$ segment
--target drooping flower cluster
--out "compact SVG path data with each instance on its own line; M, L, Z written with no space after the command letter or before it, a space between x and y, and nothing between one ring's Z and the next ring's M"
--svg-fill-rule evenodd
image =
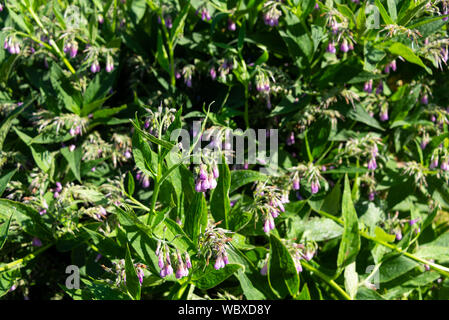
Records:
M69 53L70 58L75 58L78 52L78 43L74 40L70 40L72 41L68 41L64 47L64 49L63 49L65 53Z
M109 273L112 273L116 275L116 279L115 284L116 286L120 286L121 284L126 285L126 278L125 261L126 260L122 259L117 262L113 261L112 264L112 268L109 268L103 265L101 265L102 268ZM144 272L147 268L147 266L143 264L139 263L135 263L134 265L140 285L142 285L144 278Z
M137 179L141 184L143 188L147 189L150 185L150 176L139 170L138 170L135 177L136 177L136 181Z
M286 247L290 254L294 262L296 270L298 274L304 270L301 264L301 260L310 261L315 255L318 247L315 241L306 241L299 243L294 242L293 240L282 239L282 241ZM260 271L261 275L267 275L268 271L268 262L271 254L267 253L265 258L262 263L262 267Z
M314 163L309 163L308 165L300 164L297 166L291 168L290 181L292 189L296 191L300 189L300 183L302 179L306 179L310 186L310 190L311 194L315 194L319 192L321 185L320 181L324 181L324 179L321 175L321 173L323 166L312 164Z
M380 223L381 227L382 227L389 233L395 235L396 241L401 241L403 237L404 233L404 229L412 231L417 235L421 230L420 222L421 220L420 218L408 219L399 219L399 211L396 211L392 217L388 212L387 218ZM405 226L409 226L409 229L405 229Z
M337 10L331 9L326 13L327 19L327 26L330 32L326 50L328 53L335 54L337 53L337 47L339 47L340 51L344 53L354 50L354 45L355 41L352 35L351 30L347 27L349 26L348 19Z
M279 22L279 18L282 14L282 12L278 9L279 3L275 1L269 1L264 4L264 8L263 19L265 24L272 27L277 26L278 26Z
M175 275L176 279L180 279L189 275L189 271L192 267L190 257L187 251L183 254L176 248L173 253L167 243L164 244L160 241L158 241L157 248L155 253L158 258L158 265L160 269L160 277L164 278L172 274L176 269Z
M157 108L157 111L154 111L148 108L144 109L149 113L145 118L144 123L144 127L148 132L156 137L160 138L165 132L173 122L175 119L175 114L176 110L173 108L163 107L162 104Z
M255 206L253 211L259 212L263 222L263 228L264 232L268 233L275 228L275 224L274 219L278 217L280 213L285 212L284 204L289 202L288 194L288 190L284 188L280 188L273 185L268 185L268 181L257 183L254 193L255 197Z
M37 127L39 132L44 132L54 131L57 135L61 129L69 131L70 135L74 137L78 135L82 135L86 130L87 125L89 121L89 117L81 117L77 115L72 113L55 115L55 114L46 110L40 110L32 114L32 120Z
M206 6L205 6L200 9L202 10L198 9L197 11L197 15L200 15L202 20L205 21L210 21L211 19L211 17L209 11Z
M378 146L382 145L380 137L370 133L360 137L354 138L350 138L346 143L344 151L340 153L338 157L355 157L359 159L365 158L367 162L366 165L369 170L375 170L378 166L376 158L377 159L379 155L379 151Z
M188 88L192 87L192 78L195 68L193 65L187 65L182 69L182 73L184 78L184 82Z
M14 37L6 37L4 41L4 49L9 51L8 52L11 54L19 54L21 51L21 45L19 41Z
M199 243L199 255L200 255L206 258L206 265L210 264L209 263L210 259L215 259L214 268L218 270L225 267L229 262L227 250L228 244L232 239L228 235L231 231L216 227L222 222L220 221L214 224L210 224L202 234L200 234Z
M219 176L219 171L216 163L212 162L211 164L201 164L197 170L197 176L195 184L195 190L198 192L205 192L210 189L210 190L214 189L217 185L217 180L216 180Z

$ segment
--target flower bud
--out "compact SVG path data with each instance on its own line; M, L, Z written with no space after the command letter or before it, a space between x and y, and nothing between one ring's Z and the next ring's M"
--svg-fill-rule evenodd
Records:
M329 42L327 48L327 52L330 53L334 54L336 53L336 49L334 44L333 42Z
M215 68L212 67L210 70L210 75L213 81L214 80L215 80L217 75L216 72Z
M345 53L349 51L349 47L347 42L346 39L344 39L340 47L340 50Z
M235 22L230 19L228 19L228 30L230 31L234 31L236 30L236 26Z

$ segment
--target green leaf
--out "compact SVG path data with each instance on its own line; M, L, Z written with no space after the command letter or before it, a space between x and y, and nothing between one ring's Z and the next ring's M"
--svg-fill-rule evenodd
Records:
M212 263L210 263L204 272L202 277L194 281L195 286L203 290L207 290L213 288L218 285L240 269L243 269L242 265L229 263L225 267L218 270L215 270Z
M12 214L7 221L6 221L1 225L0 226L0 250L1 250L6 241L9 229L10 224L12 219Z
M81 182L81 175L80 173L82 152L81 147L75 148L75 150L74 151L70 151L68 147L65 147L60 149L61 153L67 161L71 170L78 181Z
M43 171L47 173L50 171L54 158L52 154L45 148L39 145L34 146L30 145L29 146L31 150L32 154L32 155L38 167Z
M297 297L296 299L299 300L311 300L311 298L307 283L305 283L300 293Z
M167 141L159 139L153 135L142 130L138 124L137 118L135 123L133 120L132 122L135 128L141 137L153 143L160 145L170 151L171 150L172 150L175 145Z
M353 300L355 296L356 296L358 287L358 274L356 271L356 267L355 269L356 264L357 263L353 262L347 266L346 267L344 273L345 283L345 287L346 291Z
M130 0L132 1L127 1L127 5L130 10L130 15L131 19L135 25L137 25L143 17L145 13L146 9L146 1L144 0Z
M219 175L216 188L212 191L210 202L210 206L212 215L216 221L223 221L226 229L228 228L228 217L230 210L230 206L229 191L231 183L231 178L230 171L226 163L224 155L222 158L222 163L217 165L219 170Z
M412 49L407 46L403 44L398 42L395 42L389 46L388 50L391 54L398 55L402 57L408 61L408 62L413 63L422 67L430 74L432 74L432 70L426 66L418 56L416 56Z
M384 130L377 120L368 113L361 104L357 103L356 102L354 110L351 108L348 114L348 117L356 121L358 121L377 129L384 131Z
M17 171L19 169L15 169L11 171L4 175L0 178L0 196L2 195L8 184L10 180L14 175Z
M133 176L131 172L132 171L128 171L127 176L127 186L128 194L132 196L134 192L135 188L135 184Z
M269 283L274 292L280 297L283 298L289 294L295 297L299 290L299 277L293 259L284 244L274 235L270 233L270 257L268 265L268 275Z
M230 192L234 192L235 191L242 186L252 182L259 181L264 181L268 179L267 175L261 173L257 171L247 170L233 170L231 173L231 181Z
M19 224L24 231L33 236L39 237L42 240L52 238L52 233L48 227L48 226L43 223L42 218L38 212L32 208L22 203L17 202L5 199L0 199L0 216L6 219L12 215L14 220Z
M394 22L388 14L385 8L380 1L381 0L375 0L375 4L377 8L378 8L381 15L383 19L386 24L394 24Z
M136 132L134 132L132 139L133 156L137 167L145 174L154 178L156 177L156 173L158 160L158 155L153 151L151 149L148 143Z
M140 300L141 293L141 289L139 280L135 269L132 261L131 254L128 246L127 245L127 249L125 259L125 264L126 282L126 286L130 295L132 296L134 300Z
M375 236L378 240L386 242L394 242L396 237L394 234L389 234L386 232L381 228L377 226L376 226L374 230Z
M339 249L337 261L338 273L344 268L353 262L354 262L360 249L360 238L358 224L358 218L352 201L351 192L348 176L345 174L345 180L343 196L342 201L342 216L344 223L344 228L342 238Z
M391 18L394 22L397 21L397 17L396 2L395 0L387 0L387 5L389 14Z
M418 266L418 263L414 261L403 256L397 256L386 261L382 263L381 267L379 269L379 282L382 283L391 281L408 272Z
M204 232L207 225L207 203L202 192L196 193L192 202L185 212L185 222L184 229L186 233L193 241L196 245L198 242L200 232Z

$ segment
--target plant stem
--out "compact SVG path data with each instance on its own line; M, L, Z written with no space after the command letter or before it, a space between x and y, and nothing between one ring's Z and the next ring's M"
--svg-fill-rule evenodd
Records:
M50 39L50 44L53 49L62 60L72 74L76 73L74 69L64 55L60 50L56 43L55 43L53 39ZM38 25L47 36L49 35L48 31L45 28L39 18L34 11L31 5L30 7L29 5L28 10L29 12Z
M449 277L449 268L439 265L418 257L408 252L401 249L394 245L378 239L367 234L366 232L359 230L359 234L364 238L375 242L407 257L415 261L420 263L429 265L430 268L447 277ZM334 216L333 215L320 210L316 210L312 208L312 210L327 218L331 219L341 225L344 226L343 220Z
M50 243L38 249L34 252L29 254L23 258L16 260L5 265L0 267L0 273L11 270L17 268L33 259L43 252L45 251L53 245L54 244Z
M315 274L326 282L333 288L338 292L339 292L342 297L347 300L352 300L350 296L333 280L329 277L323 273L321 272L310 264L304 261L300 263L307 269Z

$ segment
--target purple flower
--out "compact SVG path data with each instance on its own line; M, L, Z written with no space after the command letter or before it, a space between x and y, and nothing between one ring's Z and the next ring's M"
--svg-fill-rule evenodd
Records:
M345 40L344 39L340 47L340 51L344 52L345 53L349 51L349 47L347 41Z
M173 269L170 263L167 263L166 267L165 265L166 276L171 275L173 273Z
M186 251L185 253L185 257L186 267L188 268L192 268L192 266L189 254Z
M311 192L312 194L316 194L319 190L320 186L318 181L312 181L311 186Z
M171 29L173 25L172 22L172 18L169 16L168 15L165 19L165 22L168 29Z
M260 274L264 276L267 275L268 270L268 266L267 261L263 266L261 270L260 269Z
M219 176L219 171L217 166L214 166L212 170L213 176L216 180Z
M364 88L363 90L368 93L371 93L372 92L372 88L373 80L370 80L366 82L365 81Z
M113 72L114 66L112 59L110 60L112 61L108 61L106 65L106 70L109 74L112 70Z
M333 42L329 42L327 48L327 52L330 53L334 54L336 53L336 49L334 44Z
M382 110L379 116L381 121L387 121L389 119L388 112L387 110L383 110L383 112Z
M228 30L230 31L234 31L236 30L236 26L235 22L230 19L228 19Z
M139 281L140 285L142 285L144 276L144 273L142 269L141 268L137 268L137 274Z
M212 67L210 70L210 75L212 79L213 80L217 79L216 78L216 74L217 76L215 68Z
M207 173L203 166L201 166L199 173L199 179L203 181L207 179L208 177L207 178Z
M429 104L428 103L428 96L426 93L421 99L421 103L425 105Z
M374 157L370 159L368 163L368 166L367 166L369 170L375 170L377 167L376 159Z
M375 192L370 192L368 196L369 201L374 201L375 197Z
M210 189L210 183L208 179L204 180L201 183L202 190L206 190Z
M32 245L38 247L42 246L42 243L40 239L36 237L35 236L32 240Z
M220 255L219 254L215 262L214 267L217 271L218 270L225 267L225 263L222 256Z
M98 61L94 61L94 63L92 64L90 69L92 73L96 73L100 71L100 65Z
M209 179L210 189L215 189L217 185L217 181L212 177Z
M143 181L142 179L142 184L143 188L148 188L150 184L150 181L148 176L144 176Z
M160 254L158 256L158 265L161 269L162 268L164 267L163 254L161 251Z
M402 234L400 230L396 232L396 240L399 241L402 239Z
M394 71L398 70L397 69L396 60L393 60L390 64L391 69Z
M293 187L292 185L293 190L299 190L300 188L300 180L297 178L296 177L293 181Z
M383 92L383 83L384 82L380 81L378 87L376 89L376 94L379 94Z
M294 261L297 272L298 273L302 272L303 270L302 266L299 259L295 259Z
M439 164L439 160L437 155L436 157L432 156L430 166L429 165L430 169L432 169L437 168Z
M198 192L204 192L202 188L202 181L200 180L198 180L195 186L195 191Z
M293 145L295 142L295 136L293 131L292 131L287 138L287 141L286 142L288 146Z
M415 218L417 219L413 219L409 221L410 226L414 225L418 220L419 222L419 218Z

